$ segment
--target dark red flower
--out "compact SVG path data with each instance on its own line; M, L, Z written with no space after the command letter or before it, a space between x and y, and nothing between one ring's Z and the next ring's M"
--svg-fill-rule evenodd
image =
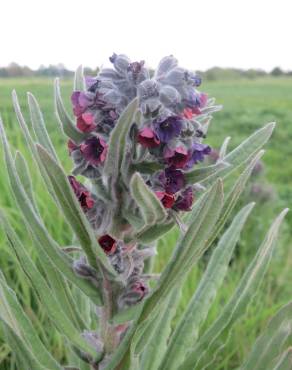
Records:
M111 255L114 254L117 248L117 244L115 239L114 239L109 235L107 234L102 236L97 240L102 248L107 255Z
M185 189L178 197L173 207L175 210L184 211L190 211L193 203L194 198L193 195L193 191L191 187Z
M169 194L165 192L161 191L156 191L155 193L156 195L162 203L165 208L172 208L173 205L175 201L175 198L173 194Z
M78 182L74 176L68 176L69 181L74 192L84 212L86 212L93 207L95 202L91 195L91 193L79 182Z
M189 156L187 150L183 147L181 146L174 149L173 149L166 147L164 151L163 155L167 163L175 168L184 168L184 167L187 162L189 158Z
M71 155L71 154L74 150L78 149L78 147L70 138L67 143L68 151L69 151L69 155Z
M160 141L155 133L150 128L146 127L139 131L139 132L137 140L143 146L149 148L153 148L159 146L160 142Z
M102 138L93 136L95 137L91 137L81 144L80 149L80 151L85 159L92 165L98 165L105 161L107 151L107 147L108 147L106 143Z
M94 122L94 116L89 112L85 112L87 113L84 113L77 118L77 128L82 132L89 132L93 131L96 127L95 123Z
M74 91L71 96L71 100L73 107L73 111L75 116L78 117L85 112L87 108L93 104L94 95L90 92L76 91Z

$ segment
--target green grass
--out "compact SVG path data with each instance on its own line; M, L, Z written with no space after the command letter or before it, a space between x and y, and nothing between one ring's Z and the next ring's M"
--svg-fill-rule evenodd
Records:
M231 136L230 149L236 145L260 126L269 121L276 121L278 125L272 140L267 146L267 152L264 157L266 178L275 188L278 196L264 203L259 202L245 229L237 250L237 254L231 266L230 271L208 317L208 323L212 322L231 293L259 244L264 233L272 219L281 208L292 205L292 166L289 161L292 156L292 146L289 145L292 138L292 79L265 79L206 82L203 86L203 90L216 97L219 103L224 105L223 111L216 114L209 131L208 142L218 148L226 136ZM50 133L65 168L70 171L70 162L66 150L66 141L54 116L53 95L53 81L48 79L0 79L0 111L12 145L23 153L29 162L38 201L47 226L52 234L62 246L71 242L68 228L62 218L58 216L57 210L44 188L26 148L13 111L10 94L13 87L17 91L24 114L28 118L25 92L30 91L38 98ZM278 250L266 276L266 281L244 319L237 323L225 348L212 369L235 369L250 349L252 343L269 318L281 304L286 303L291 297L292 263L291 243L292 239L292 211L283 228ZM0 265L11 285L16 291L33 322L38 329L41 337L58 359L62 359L64 352L62 339L47 320L41 304L31 290L7 247L2 233L0 231L0 248L1 254ZM31 239L22 228L22 223L10 191L3 159L1 151L0 158L0 204L9 215L11 221L27 247L33 255ZM169 257L178 233L174 231L159 242L158 258L155 267L159 271ZM196 285L205 265L204 261L191 273L183 289L183 297L178 316L193 293ZM13 357L3 340L0 347L0 369L13 369ZM62 81L63 94L69 108L69 98L72 86L71 81ZM247 190L240 204L251 201Z

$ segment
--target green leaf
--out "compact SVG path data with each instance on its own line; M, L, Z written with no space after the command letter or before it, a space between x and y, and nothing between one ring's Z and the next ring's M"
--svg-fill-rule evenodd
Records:
M289 347L280 357L278 361L275 365L273 369L274 370L291 370L292 364L292 347Z
M131 127L135 120L135 116L137 111L138 105L138 100L136 97L126 108L122 113L117 122L110 136L107 156L105 161L103 174L104 176L103 181L108 185L110 189L115 188L115 184L119 175L122 162L125 151L126 143L129 132ZM115 200L115 193L111 195Z
M35 98L31 93L28 93L28 102L30 113L31 120L33 129L35 133L37 139L40 144L45 147L48 152L52 155L57 162L58 162L57 154L56 153L47 131L43 116L38 103Z
M77 69L75 73L74 80L74 90L81 91L85 91L85 82L83 70L83 66L81 64Z
M158 222L161 223L166 219L167 213L164 207L161 202L152 190L145 183L143 179L140 174L136 173L132 176L130 184L131 195L135 201L139 208L146 225L146 226L153 225Z
M242 164L250 160L250 158L258 152L262 147L269 139L275 127L275 123L269 123L262 128L258 130L254 133L231 152L225 156L223 160L230 165L229 167L222 169L210 176L205 180L200 183L205 186L209 186L219 177L223 178L229 175Z
M218 349L218 346L216 340L222 332L230 332L230 329L239 317L243 315L256 292L262 280L272 256L279 230L279 228L288 210L286 209L280 213L280 214L273 223L268 232L256 255L250 264L239 283L238 287L229 301L224 307L222 313L200 338L192 351L187 357L178 370L201 369L205 368L206 361L215 354Z
M282 346L286 343L287 339L292 332L292 301L279 310L269 323L266 329L262 334L257 340L250 353L245 363L241 368L241 370L264 370L269 369L273 361L278 357L281 352Z
M15 161L15 166L20 180L32 205L36 210L36 205L34 197L31 179L27 163L25 159L22 154L18 151L16 152Z
M33 262L30 258L25 249L10 225L4 216L0 213L0 219L5 231L9 244L16 256L21 266L43 304L45 309L61 334L66 336L69 341L84 351L89 352L94 358L96 354L92 347L81 337L79 332L72 324L70 320L60 304L52 293L52 291L41 274L35 266ZM23 334L27 336L27 333Z
M7 342L11 349L16 355L18 368L24 370L49 370L41 365L33 355L28 347L17 335L6 322L3 321L2 324Z
M224 140L219 152L219 160L224 160L224 159L226 155L228 145L230 141L231 137L226 137L225 140Z
M98 244L90 225L85 216L71 187L67 177L63 170L47 152L45 149L38 145L36 146L42 163L50 180L60 205L63 211L67 221L74 231L74 232L87 256L89 262L93 267L97 267L97 260L111 275L115 276L117 275L103 251Z
M135 235L135 238L140 242L146 244L150 243L157 240L163 236L172 229L175 225L174 221L170 220L170 221L160 224L154 225L144 229L140 232Z
M151 331L152 329L152 335L142 355L141 366L142 370L147 370L158 369L160 364L163 360L163 356L168 348L168 341L171 331L171 324L174 316L181 296L180 292L175 288L166 300L161 309L157 320L153 321Z
M230 165L226 162L220 161L213 165L212 165L200 168L195 168L194 170L187 172L185 172L185 177L187 181L188 184L194 184L200 182L205 181L210 177L215 174L216 174L221 170L226 168Z
M23 310L17 299L15 294L7 285L4 279L3 275L1 275L0 282L0 317L29 348L36 360L43 366L53 370L61 370L61 366L56 362L52 356L47 350L39 338L33 326Z
M68 255L64 254L45 228L44 224L33 207L22 186L16 171L9 146L1 119L0 120L0 134L3 144L7 170L11 187L18 205L23 215L24 219L32 233L37 239L39 243L51 261L66 278L81 289L95 304L100 305L101 301L98 290L88 281L78 278L74 272L72 267L73 261Z
M213 253L206 270L192 299L191 299L185 312L184 312L171 337L165 357L162 363L161 370L176 370L182 362L185 356L191 349L198 337L200 327L206 318L209 310L212 304L228 270L228 266L241 231L255 203L252 203L245 207L237 214L232 223L223 235Z
M144 335L152 321L156 317L161 305L172 290L174 286L176 286L184 280L191 268L199 258L208 245L206 245L207 237L214 227L220 213L223 201L223 188L222 183L219 179L210 190L204 196L201 202L201 206L197 211L187 231L180 241L170 261L161 276L156 287L145 301L140 317L132 324L132 330L127 334L126 339L128 345L124 345L119 348L106 368L108 370L122 364L127 364L131 355L134 359L143 349L143 342L147 342L148 339Z
M55 81L54 91L55 97L55 103L56 115L59 122L65 134L70 138L77 144L78 144L83 141L86 137L86 135L77 129L76 125L67 112L63 103L60 90L59 80L58 77Z
M81 330L85 330L86 328L83 320L77 309L76 305L74 301L67 282L63 276L57 269L48 257L39 244L38 240L32 235L37 246L37 250L39 255L39 260L42 267L46 274L47 278L53 290L56 297L64 311L77 326ZM24 158L20 152L16 152L15 162L16 170L25 192L37 214L40 214L34 200L31 184L30 176L27 164Z

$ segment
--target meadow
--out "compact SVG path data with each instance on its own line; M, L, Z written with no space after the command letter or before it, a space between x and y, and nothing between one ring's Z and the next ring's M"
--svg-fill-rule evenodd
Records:
M230 149L236 146L246 137L266 122L277 121L277 127L273 136L266 148L264 159L264 171L259 177L251 180L263 186L272 187L272 196L264 199L257 194L252 195L248 186L241 201L242 205L254 199L258 204L245 229L240 241L227 278L210 312L207 324L211 322L230 295L261 240L268 226L279 210L286 206L292 208L292 78L274 78L266 77L259 79L241 79L221 81L208 81L203 84L202 90L215 97L218 103L224 106L222 111L214 115L207 141L213 148L219 148L225 136L231 136ZM11 96L12 89L16 89L25 116L29 122L26 100L26 91L32 92L38 98L50 134L65 168L69 171L71 163L67 153L66 140L54 115L53 92L53 80L32 78L30 79L0 79L0 112L13 147L21 151L29 163L38 202L47 225L52 234L61 245L70 245L71 237L68 227L61 217L45 189L28 152L13 111ZM292 267L292 212L290 212L283 227L277 251L267 273L265 281L245 316L235 327L230 337L226 339L227 343L216 362L215 369L235 369L246 354L259 332L266 324L269 318L280 306L291 299ZM60 336L49 322L42 308L42 304L30 289L28 281L24 277L9 250L2 232L0 230L0 267L10 284L17 293L25 309L37 328L43 341L59 360L65 356L65 346ZM0 155L0 205L9 215L10 219L29 251L32 243L29 235L23 232L21 219L10 192L2 151ZM155 268L158 272L171 253L177 234L175 230L159 241L157 262ZM182 306L187 303L206 264L208 256L204 256L201 263L190 275L184 287ZM14 359L0 332L0 369L14 369ZM61 83L64 98L69 111L72 80L65 80Z

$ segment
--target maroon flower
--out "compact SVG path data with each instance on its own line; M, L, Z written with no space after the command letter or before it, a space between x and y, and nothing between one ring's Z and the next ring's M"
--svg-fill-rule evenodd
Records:
M69 151L69 155L71 155L71 154L74 150L78 149L78 147L70 138L67 143L68 151Z
M153 148L159 146L160 142L160 141L156 135L150 128L146 127L139 131L139 132L137 140L143 146L149 148Z
M183 191L178 197L173 207L175 210L184 211L190 211L193 203L194 198L193 196L193 192L191 187L189 187Z
M187 150L183 147L181 146L174 149L173 149L166 147L163 154L166 161L169 165L174 167L175 168L184 168L189 158L189 156Z
M186 183L185 177L183 173L180 170L172 168L166 168L164 172L160 173L159 178L163 186L167 193L172 194L173 194L179 191L185 187Z
M132 293L133 293L139 296L137 297L137 302L141 301L148 292L149 290L145 283L141 280L138 280L132 284L131 287Z
M114 254L117 248L117 244L115 239L114 239L109 235L107 234L102 236L97 240L102 248L107 255L111 255Z
M175 201L175 198L173 194L169 194L165 192L161 191L156 191L155 193L156 195L162 203L165 208L171 208L173 205Z
M73 111L75 116L78 117L84 113L88 107L92 105L93 104L93 100L94 94L90 93L91 92L74 91L71 96L71 100L73 107Z
M93 131L96 127L95 123L94 122L94 117L92 113L87 112L85 113L84 113L77 118L77 127L80 131L85 132L89 132Z
M101 164L105 160L107 151L107 147L108 147L106 143L102 138L93 136L95 137L90 137L89 139L85 140L85 142L80 145L80 151L85 159L92 165L96 166L97 165Z
M68 176L69 181L74 192L84 212L86 212L93 207L95 202L93 198L91 197L91 193L79 182L78 182L74 176Z

